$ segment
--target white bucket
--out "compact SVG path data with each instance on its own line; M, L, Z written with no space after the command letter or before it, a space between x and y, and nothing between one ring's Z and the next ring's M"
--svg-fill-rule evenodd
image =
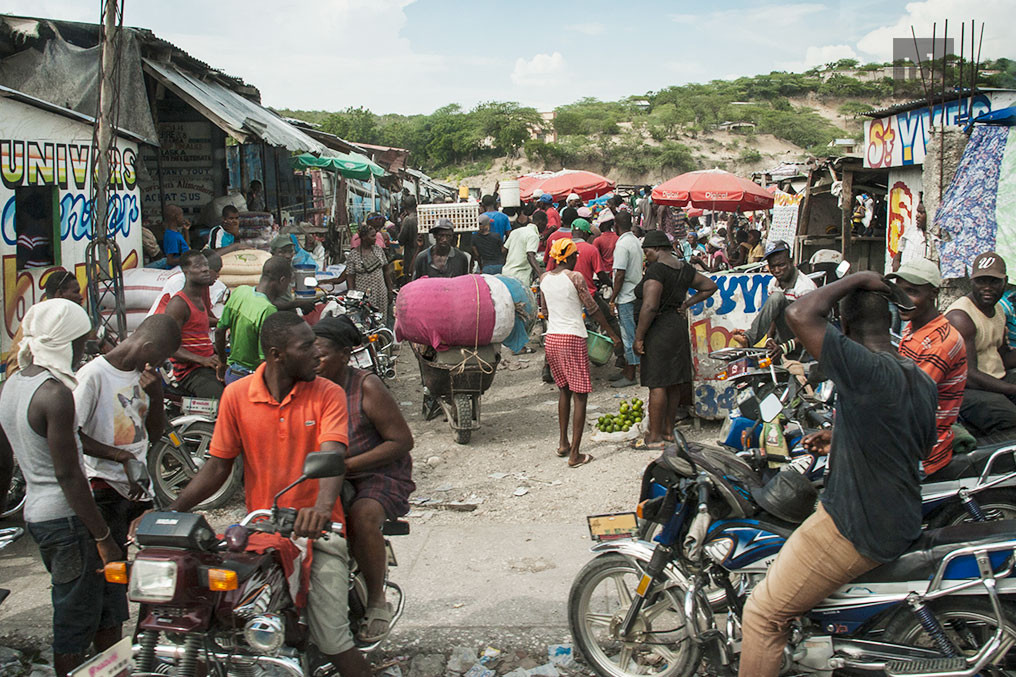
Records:
M518 207L521 205L520 198L520 188L518 180L508 180L500 182L499 190L502 207Z

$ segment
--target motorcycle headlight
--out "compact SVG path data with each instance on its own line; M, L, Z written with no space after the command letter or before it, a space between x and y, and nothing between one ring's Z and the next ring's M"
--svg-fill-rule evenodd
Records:
M247 622L244 629L244 637L249 646L256 651L268 654L275 654L281 647L285 638L285 625L282 618L273 614L265 614L256 617Z
M137 559L132 566L128 591L128 597L131 601L146 603L164 603L172 600L174 596L177 582L177 562Z

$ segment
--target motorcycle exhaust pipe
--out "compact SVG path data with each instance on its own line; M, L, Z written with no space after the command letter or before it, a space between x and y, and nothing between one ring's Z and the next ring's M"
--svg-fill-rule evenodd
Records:
M298 660L275 656L255 655L240 655L221 652L207 652L203 650L199 653L207 655L207 660L216 660L227 664L232 661L242 660L266 668L282 669L289 677L303 677L303 670ZM155 647L155 654L157 658L179 660L184 656L185 646L170 645L160 644ZM132 646L134 655L136 656L141 647L138 643Z

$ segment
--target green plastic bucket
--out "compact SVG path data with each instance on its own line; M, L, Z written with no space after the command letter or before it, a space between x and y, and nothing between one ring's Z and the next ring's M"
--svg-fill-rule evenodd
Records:
M595 365L602 366L607 364L613 352L614 344L612 340L607 336L591 331L587 331L587 348L590 360Z

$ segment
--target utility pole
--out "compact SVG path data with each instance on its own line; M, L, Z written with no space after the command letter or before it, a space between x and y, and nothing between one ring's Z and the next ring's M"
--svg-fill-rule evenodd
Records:
M90 316L101 337L117 342L126 338L126 326L121 253L115 237L110 237L110 194L113 190L111 160L120 155L114 151L119 108L120 45L122 41L123 0L103 0L99 40L100 58L98 108L95 118L91 153L92 165L90 174L92 181L90 193L92 236L86 250L87 291ZM102 309L111 307L111 311L105 316Z

